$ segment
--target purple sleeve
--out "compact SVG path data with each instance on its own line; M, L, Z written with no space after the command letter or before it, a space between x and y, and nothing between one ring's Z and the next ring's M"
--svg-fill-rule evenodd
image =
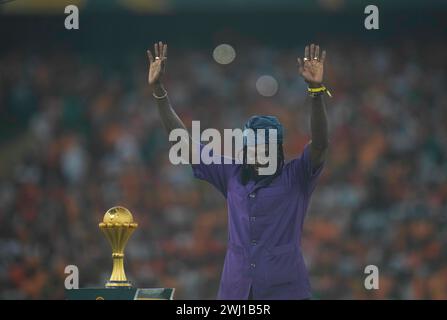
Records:
M298 183L303 190L306 190L310 194L312 193L316 186L317 181L322 171L324 166L324 162L314 169L312 167L310 152L310 144L307 144L304 149L302 153L298 158L294 159L288 163L288 170L289 178L292 183Z
M192 169L193 171L194 177L208 182L214 186L226 197L227 195L227 188L229 179L235 172L237 166L233 160L231 164L224 164L224 157L220 155L213 155L211 150L210 152L214 162L210 164L204 164L200 156L200 164L191 164ZM201 144L200 147L200 154L205 147L205 146Z

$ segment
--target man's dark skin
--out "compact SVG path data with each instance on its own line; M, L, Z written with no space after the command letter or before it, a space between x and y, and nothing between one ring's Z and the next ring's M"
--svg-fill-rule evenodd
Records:
M164 87L162 80L165 70L167 55L167 45L161 42L154 44L155 59L149 49L147 53L149 61L148 83L154 95L162 98L156 98L159 113L165 128L168 133L175 129L180 128L187 129L170 104L166 89ZM311 133L312 139L310 147L311 162L313 169L318 168L326 159L328 147L328 126L324 94L320 94L310 98L312 110L311 113ZM320 46L312 44L305 47L304 59L298 58L298 72L307 83L310 88L318 88L322 86L324 70L324 63L327 53L323 50L320 56ZM189 146L192 146L191 136L189 136ZM191 153L194 148L189 148L191 161Z

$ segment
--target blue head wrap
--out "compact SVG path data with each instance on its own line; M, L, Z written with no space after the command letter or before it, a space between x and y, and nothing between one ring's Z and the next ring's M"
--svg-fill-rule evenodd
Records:
M244 127L244 136L243 140L244 146L249 146L263 144L269 144L269 129L276 129L277 135L276 139L276 143L282 144L283 140L283 127L279 121L276 116L255 115L250 118L246 123ZM258 129L265 129L265 140L258 141ZM255 140L251 142L247 133L246 129L252 129L255 134Z

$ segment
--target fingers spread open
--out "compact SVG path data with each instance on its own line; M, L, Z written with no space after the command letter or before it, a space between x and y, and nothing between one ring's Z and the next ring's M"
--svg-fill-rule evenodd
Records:
M319 45L316 45L315 49L315 53L314 58L317 58L315 59L320 60L320 49Z
M152 54L150 50L147 50L147 54L149 61L150 64L152 64L154 60Z
M159 57L159 54L158 45L156 42L154 45L154 49L155 57Z
M297 60L299 73L301 74L303 71L303 64L301 58L298 57Z
M326 51L324 50L323 49L322 54L320 61L323 63L325 62L326 56Z
M163 49L163 57L166 58L167 58L167 44L164 44Z
M162 58L163 56L163 45L162 41L159 41L159 57Z
M304 59L307 60L310 58L309 53L309 46L306 46L305 48L304 55Z

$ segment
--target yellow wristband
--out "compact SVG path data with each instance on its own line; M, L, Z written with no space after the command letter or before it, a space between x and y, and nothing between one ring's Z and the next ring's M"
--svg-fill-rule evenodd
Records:
M325 86L320 86L322 87L314 88L310 88L309 86L308 90L309 92L313 92L313 93L325 91L327 90Z
M329 97L333 97L332 96L329 90L327 90L327 88L323 85L320 87L316 88L312 88L308 87L308 92L313 94L322 92L326 92L327 93Z

